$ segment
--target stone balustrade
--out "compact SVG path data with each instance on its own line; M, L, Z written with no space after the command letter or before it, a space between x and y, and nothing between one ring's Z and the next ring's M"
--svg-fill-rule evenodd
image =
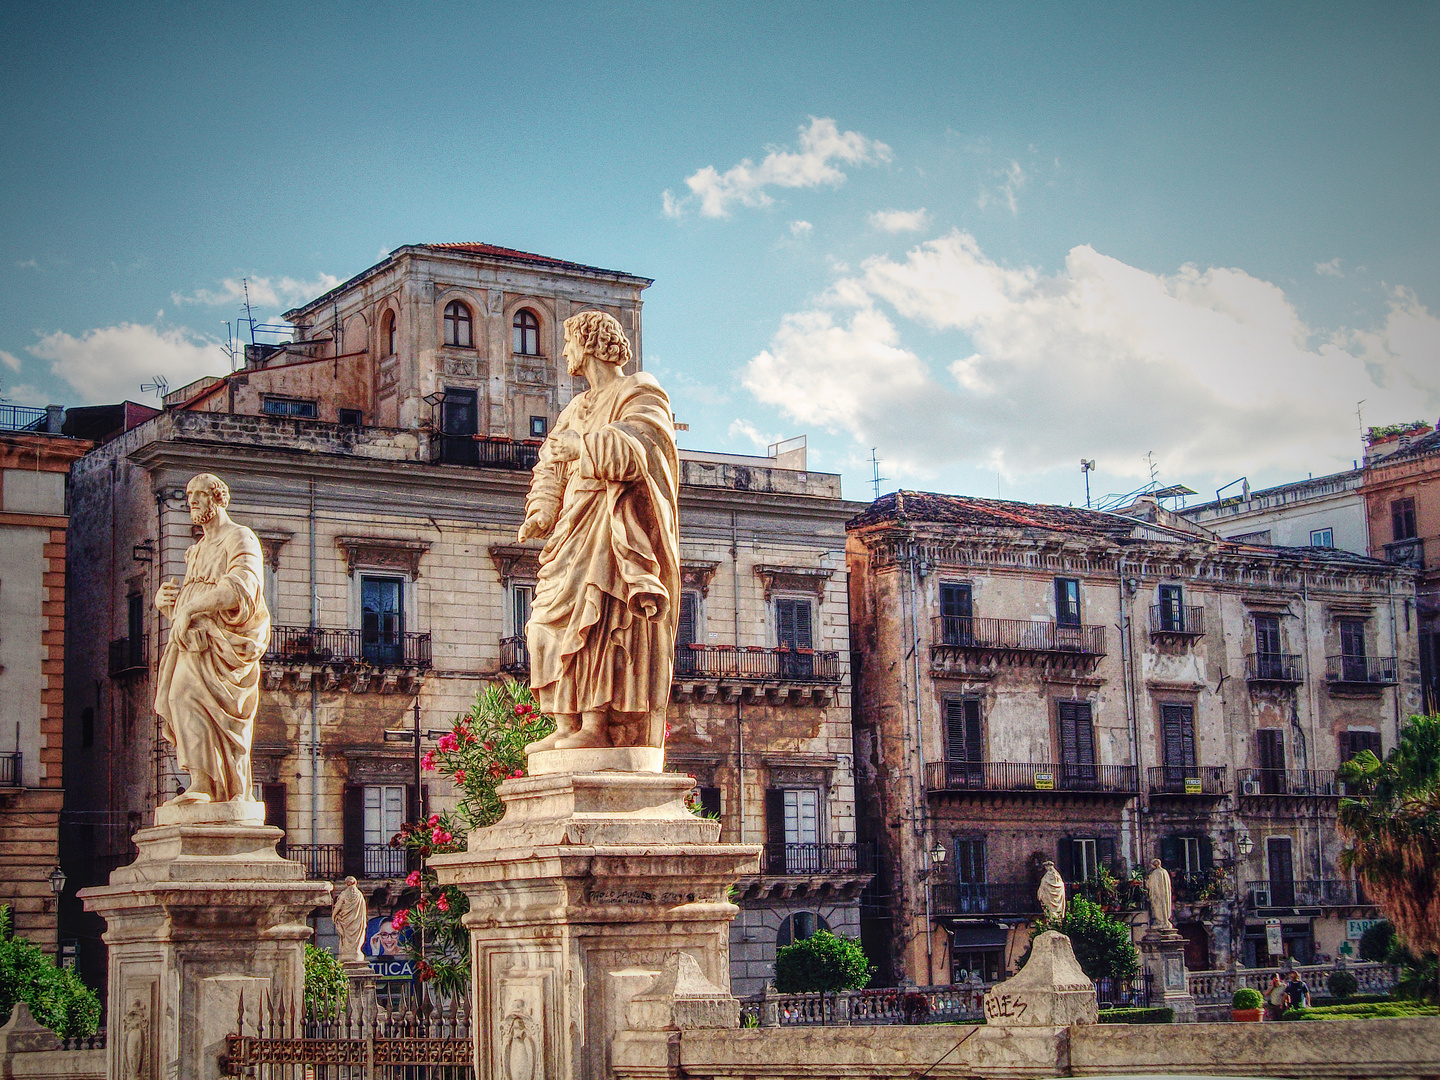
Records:
M1277 975L1285 982L1292 971L1298 973L1313 994L1326 992L1326 981L1339 967L1328 965L1299 965L1287 967L1247 968L1188 972L1189 991L1198 1004L1228 1004L1237 989L1248 986L1263 992L1268 989L1272 976ZM1345 965L1344 969L1355 976L1359 985L1357 994L1388 993L1399 979L1399 966L1384 963L1363 962Z

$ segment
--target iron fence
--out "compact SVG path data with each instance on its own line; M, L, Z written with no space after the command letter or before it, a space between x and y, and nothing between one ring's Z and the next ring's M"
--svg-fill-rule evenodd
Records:
M427 633L402 633L393 640L365 640L365 632L359 629L294 626L272 626L269 649L263 661L269 664L365 664L380 667L430 668L431 664L431 635Z
M109 643L108 652L108 674L112 679L148 670L148 634L141 635L114 640Z
M9 405L0 405L0 430L19 432L46 432L48 409L42 408Z
M530 470L537 464L540 444L496 439L475 435L457 435L437 434L432 436L432 462L470 466L514 470Z
M1310 906L1354 906L1370 903L1355 881L1347 879L1267 879L1246 882L1246 895L1252 908Z
M1149 628L1152 635L1172 634L1181 635L1203 636L1205 632L1203 606L1154 605L1149 608Z
M926 788L931 791L981 790L986 791L1086 792L1129 795L1138 794L1137 767L1127 765L1100 765L1084 763L1048 763L939 761L926 764Z
M12 752L0 753L0 787L7 787L12 788L21 786L23 774L23 752Z
M676 679L698 678L756 682L770 681L812 683L838 683L841 677L839 652L798 649L689 644L676 647L674 674Z
M1150 970L1142 968L1134 977L1127 979L1114 979L1103 976L1094 981L1098 1006L1103 1007L1130 1008L1146 1007L1150 1001L1151 983Z
M526 676L529 672L530 662L526 640L523 634L500 639L500 664L501 670L512 675Z
M1340 654L1326 657L1326 682L1334 684L1394 685L1397 680L1397 659L1393 657Z
M1298 654L1269 653L1251 653L1246 655L1246 680L1257 682L1297 683L1301 681L1300 672L1300 658Z
M1179 766L1163 765L1147 768L1148 789L1150 794L1219 796L1228 793L1228 766Z
M934 618L934 645L940 647L1076 654L1102 656L1106 652L1105 627L1022 620L941 615Z
M976 883L943 882L930 885L930 913L935 916L991 914L1034 914L1041 910L1036 886L1028 883L1008 882L1002 883L992 882Z
M313 880L339 880L345 876L345 850L343 845L329 844L286 844L285 858L301 863L305 868L308 877Z

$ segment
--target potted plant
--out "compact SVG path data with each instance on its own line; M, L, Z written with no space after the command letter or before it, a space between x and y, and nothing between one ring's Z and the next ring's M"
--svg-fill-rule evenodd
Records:
M1232 1000L1232 1021L1239 1022L1258 1022L1262 1020L1263 1012L1264 998L1258 990L1248 987L1243 987L1235 991Z

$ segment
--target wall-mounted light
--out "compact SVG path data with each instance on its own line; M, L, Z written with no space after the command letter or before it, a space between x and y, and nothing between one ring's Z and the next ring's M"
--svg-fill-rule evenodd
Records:
M1236 846L1239 853L1243 856L1248 856L1253 850L1253 841L1247 830L1241 830L1238 834L1236 840Z
M947 854L947 850L942 842L937 840L934 848L929 852L929 856L932 867L937 868L942 867L945 862Z
M49 883L52 893L58 896L63 893L67 878L62 868L57 865L52 870L48 878Z

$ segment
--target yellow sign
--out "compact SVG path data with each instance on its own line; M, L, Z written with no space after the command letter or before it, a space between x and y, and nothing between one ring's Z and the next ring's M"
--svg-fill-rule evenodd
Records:
M1184 792L1188 795L1197 795L1202 793L1202 783L1201 778L1195 777L1186 777L1184 780Z
M1054 774L1050 773L1036 773L1034 785L1037 790L1053 790L1055 786Z

